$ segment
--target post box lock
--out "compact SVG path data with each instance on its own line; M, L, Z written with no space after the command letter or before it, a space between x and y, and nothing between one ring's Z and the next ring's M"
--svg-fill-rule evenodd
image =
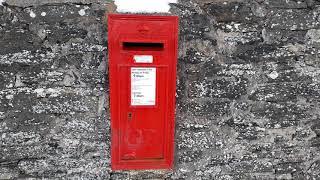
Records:
M128 112L128 119L129 121L132 120L132 113L130 112Z
M108 18L108 40L109 62L110 100L111 122L111 163L112 169L171 169L173 165L175 100L177 51L178 16L162 16L128 15L111 14Z

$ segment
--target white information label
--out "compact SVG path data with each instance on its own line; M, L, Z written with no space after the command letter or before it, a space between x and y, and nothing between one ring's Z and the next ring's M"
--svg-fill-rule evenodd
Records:
M131 68L131 105L136 106L148 105L147 106L155 105L156 89L156 68L138 67L133 67L135 68Z
M135 63L153 63L153 56L151 55L134 55L134 58L133 56Z

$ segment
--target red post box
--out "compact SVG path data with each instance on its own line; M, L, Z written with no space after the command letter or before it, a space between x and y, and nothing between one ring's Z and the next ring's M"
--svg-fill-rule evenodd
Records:
M176 84L177 43L178 31L178 16L161 16L129 15L109 14L108 19L109 76L110 84L111 133L112 134L111 153L112 169L171 169L173 165L174 133L175 96Z

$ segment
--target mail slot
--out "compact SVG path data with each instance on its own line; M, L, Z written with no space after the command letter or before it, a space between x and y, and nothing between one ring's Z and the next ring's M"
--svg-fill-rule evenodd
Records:
M164 46L164 44L163 43L151 42L123 42L123 49L125 50L142 51L159 51L163 50Z
M145 169L169 169L173 168L175 100L176 82L177 46L178 28L178 16L157 16L135 15L108 14L108 41L109 63L110 100L111 122L111 159L112 169L116 170Z

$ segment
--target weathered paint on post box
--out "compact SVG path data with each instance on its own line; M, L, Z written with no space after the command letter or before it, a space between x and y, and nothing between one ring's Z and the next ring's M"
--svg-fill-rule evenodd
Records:
M108 28L109 68L111 123L112 140L111 144L112 148L112 169L171 169L173 165L174 137L174 125L175 103L177 53L178 21L178 16L162 16L128 15L110 14L108 17Z

